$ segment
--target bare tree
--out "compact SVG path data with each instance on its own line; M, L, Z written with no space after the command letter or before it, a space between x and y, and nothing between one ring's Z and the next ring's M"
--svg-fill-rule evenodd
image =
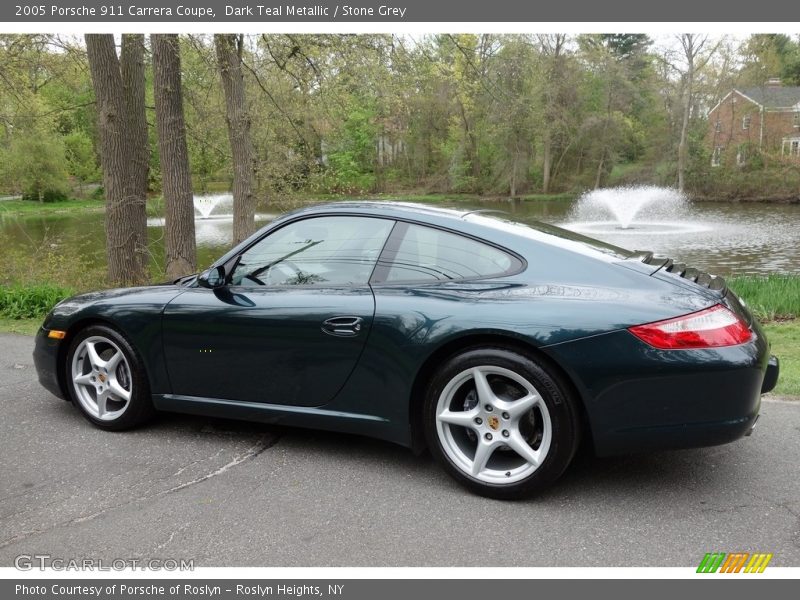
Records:
M181 86L181 67L178 35L174 34L151 34L153 61L154 91L157 129L162 176L162 186L165 203L165 271L168 278L176 278L196 271L196 247L194 223L194 211Z
M123 34L120 57L118 59L113 34L86 34L85 39L90 71L96 98L100 144L100 154L106 200L105 225L109 283L116 285L135 284L148 281L148 264L146 222L146 197L149 161L144 95L144 35Z
M554 129L557 125L560 95L564 75L563 60L564 49L567 39L566 34L540 34L536 36L539 44L539 49L545 63L545 71L543 91L545 111L542 135L543 140L542 191L545 194L549 193L551 184Z
M683 112L678 153L678 189L683 192L685 188L685 177L688 161L688 133L693 102L694 86L696 74L704 68L711 58L721 42L719 41L711 48L703 54L709 42L709 35L687 34L682 34L678 37L683 53L683 59L685 63L685 70L682 74L683 90Z
M237 243L250 235L254 229L255 199L253 192L254 169L255 165L253 147L250 132L251 120L246 101L245 88L242 69L242 54L243 37L230 34L215 34L214 38L219 72L225 97L227 129L231 150L234 174L233 187L233 242Z

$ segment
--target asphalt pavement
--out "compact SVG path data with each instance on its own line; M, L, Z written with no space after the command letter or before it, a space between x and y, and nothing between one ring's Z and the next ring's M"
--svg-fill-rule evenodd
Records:
M404 448L361 437L224 420L165 414L143 429L111 434L92 427L70 403L57 399L40 387L31 361L32 337L0 334L0 566L12 566L17 555L44 553L63 558L191 558L197 566L696 566L706 552L760 551L773 553L772 566L800 566L800 402L766 399L754 436L721 447L602 459L584 451L553 489L527 502L500 502L473 496L456 485L428 456L415 457Z

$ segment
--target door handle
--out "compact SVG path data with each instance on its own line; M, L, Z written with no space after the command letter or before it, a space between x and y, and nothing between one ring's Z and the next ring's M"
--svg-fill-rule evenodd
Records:
M328 319L323 322L321 327L322 331L328 334L343 337L352 337L358 335L362 328L363 319L360 317L342 316Z

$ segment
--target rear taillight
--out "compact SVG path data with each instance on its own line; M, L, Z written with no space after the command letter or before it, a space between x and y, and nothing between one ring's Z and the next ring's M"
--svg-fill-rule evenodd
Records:
M711 308L679 317L632 327L628 330L647 344L660 349L688 349L721 347L741 344L749 341L752 337L752 333L746 324L734 313L722 305L717 305Z

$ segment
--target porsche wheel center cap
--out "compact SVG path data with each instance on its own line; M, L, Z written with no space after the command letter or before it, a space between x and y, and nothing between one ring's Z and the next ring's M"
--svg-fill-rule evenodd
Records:
M489 426L492 430L498 430L500 426L500 419L496 416L489 416L487 422Z

